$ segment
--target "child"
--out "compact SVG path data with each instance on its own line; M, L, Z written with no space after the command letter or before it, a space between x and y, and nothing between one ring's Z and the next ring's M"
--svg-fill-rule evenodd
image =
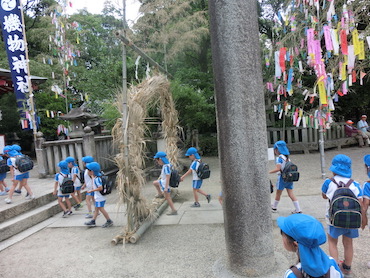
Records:
M107 220L105 224L102 225L102 228L112 227L113 223L104 207L106 201L105 197L99 192L103 189L102 184L101 173L101 169L99 163L95 162L91 162L86 165L86 167L92 180L92 189L87 193L94 193L95 205L96 209L95 209L93 218L89 221L84 223L85 225L93 227L96 226L96 220L98 216L99 212L101 212Z
M192 147L187 150L187 151L185 155L189 157L189 158L192 162L190 166L188 171L181 177L181 181L183 181L185 177L191 173L192 173L193 179L192 183L194 199L195 200L194 204L191 205L191 207L200 207L200 205L198 197L198 192L206 197L208 203L209 203L211 199L211 195L206 193L202 190L200 189L202 185L203 180L198 177L197 172L200 162L199 162L201 158L196 148Z
M5 199L5 202L8 204L12 203L12 198L16 188L19 183L21 189L23 186L26 190L28 194L25 198L29 200L35 199L35 197L32 192L30 187L28 185L27 181L29 177L29 172L25 172L23 173L18 170L15 164L16 160L16 156L21 155L18 151L14 149L14 144L8 154L11 157L7 159L8 167L9 165L13 184L8 193L9 193L8 198Z
M362 228L363 230L368 223L367 212L370 202L370 181L368 181L364 183L363 188L363 211L362 215L363 217L362 224ZM370 155L365 155L364 157L364 161L366 169L367 174L370 179ZM370 262L368 262L367 266L370 268Z
M88 212L85 216L85 218L93 218L92 209L92 207L94 203L94 193L92 192L88 192L91 191L93 189L92 186L92 180L90 176L89 177L89 172L86 166L89 163L94 162L94 158L90 156L86 156L82 158L82 162L83 160L85 170L84 171L84 183L81 189L85 189L85 187L87 192L86 195L86 202L88 210Z
M7 172L3 172L5 173L0 173L0 196L8 195L7 194L7 193L9 190L9 189L5 181L6 175L7 177ZM0 161L3 161L3 159L5 163L7 162L6 159L3 158L4 154L1 154L0 157Z
M303 214L294 214L287 217L280 217L277 219L277 223L281 230L282 237L284 248L288 251L297 253L298 259L298 263L285 272L284 278L313 277L323 277L326 273L330 272L330 278L341 278L343 277L339 268L335 260L327 255L319 246L326 242L326 238L324 229L322 225L318 220L311 216Z
M171 199L169 183L171 172L171 165L168 160L166 156L167 156L165 152L157 152L154 158L159 165L162 166L161 174L159 180L154 181L153 184L157 190L158 194L157 196L164 196L168 203L171 209L171 212L166 215L177 215L177 211L174 206L172 199Z
M330 224L329 217L329 202L332 200L334 193L338 187L331 179L326 179L322 186L322 197L329 200L327 207L326 218L328 225L328 233L329 253L340 265L340 267L344 275L351 275L351 266L353 258L353 238L357 238L359 235L358 229L348 229L335 227ZM345 185L350 179L352 174L351 165L351 160L348 156L341 154L334 156L332 163L329 169L333 174L333 178L338 184L342 181ZM349 185L349 188L358 199L362 207L362 198L363 194L359 184L354 181ZM337 245L339 236L342 236L342 241L344 248L344 261L339 263L338 249Z
M71 170L71 176L74 183L75 188L75 192L71 194L71 195L76 202L76 204L74 207L76 210L80 208L82 208L83 205L81 204L82 200L81 191L80 172L78 165L75 163L75 159L72 157L68 157L64 160L68 163L68 166Z
M277 191L276 189L276 194L274 202L272 205L272 212L277 212L277 209L283 190L286 189L288 194L294 205L295 209L292 213L302 213L299 203L293 192L293 182L285 182L282 178L281 173L285 166L287 161L290 161L289 156L290 153L284 141L279 141L274 144L274 153L278 156L276 159L276 168L270 171L269 173L278 173L278 176L276 185Z
M62 185L64 178L69 177L70 177L69 169L68 164L66 161L60 161L58 164L59 169L60 167L60 172L55 174L55 179L53 195L57 195L58 199L58 203L61 208L62 208L63 212L62 218L63 217L64 218L68 215L72 215L71 207L71 203L69 199L70 195L68 194L62 194L60 186ZM65 206L63 202L63 198L64 198L67 206Z

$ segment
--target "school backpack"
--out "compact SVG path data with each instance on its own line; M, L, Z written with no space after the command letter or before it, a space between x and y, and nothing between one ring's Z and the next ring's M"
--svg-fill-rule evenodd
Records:
M211 173L210 168L208 164L203 162L199 162L199 165L197 171L197 176L201 179L205 179L209 178Z
M281 172L281 174L283 181L288 182L295 182L299 180L299 177L300 175L298 171L298 167L293 163L289 160L287 160L284 168Z
M15 165L16 169L22 173L28 172L28 171L32 170L34 165L32 160L29 156L25 155L18 155L17 157L16 155Z
M169 184L170 187L177 188L179 186L180 180L181 179L180 176L179 171L173 168L171 168L171 172Z
M65 176L61 173L59 173L63 176L63 180L60 186L60 187L62 194L68 194L73 193L75 189L74 187L74 183L72 179L69 175Z
M100 191L101 195L107 195L111 193L113 186L113 180L108 177L110 176L103 175L102 177L101 175L102 185L103 189Z
M290 268L291 270L297 278L303 278L303 274L302 270L297 270L299 269L295 266L291 266ZM330 278L330 267L328 271L328 272L322 276L319 277L326 278ZM307 273L306 276L304 277L307 277ZM311 277L310 275L309 277Z
M361 227L362 216L361 213L361 205L359 201L353 192L349 187L352 184L353 180L351 179L345 184L342 182L337 183L334 178L329 179L337 185L337 187L330 202L329 213L329 218L330 222L334 227L350 229L357 229Z
M80 181L80 182L82 186L85 182L85 178L84 176L85 170L82 170L82 172L79 168L79 175L77 175L77 177Z
M7 164L7 160L4 159L0 161L0 174L8 172L10 169L8 165Z

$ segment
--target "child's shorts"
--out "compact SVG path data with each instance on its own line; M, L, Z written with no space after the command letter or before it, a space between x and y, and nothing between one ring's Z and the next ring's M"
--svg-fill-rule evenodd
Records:
M63 194L58 192L58 195L57 196L61 198L68 198L71 196L69 194L63 195Z
M165 187L163 185L161 180L159 180L160 187L162 192L165 192ZM170 193L171 189L170 190L170 186L168 186L167 193Z
M193 180L192 185L193 188L196 189L200 189L202 184L203 180Z
M19 175L17 175L15 176L15 180L19 181L23 181L21 180L29 178L29 172L25 172L27 173L23 173Z
M277 181L276 188L279 190L289 189L293 189L293 182L284 182L284 181L280 175Z
M99 202L95 202L95 207L104 207L106 201L101 201Z
M89 194L87 191L86 196L90 196L94 197L94 192L90 192Z
M351 229L339 228L329 225L328 226L328 233L331 237L337 239L340 235L345 236L349 238L355 238L359 237L359 234L358 229Z
M75 191L80 191L82 187L83 186L77 186L79 187L75 187Z
M1 173L0 176L0 181L4 181L5 177L6 179L7 173Z

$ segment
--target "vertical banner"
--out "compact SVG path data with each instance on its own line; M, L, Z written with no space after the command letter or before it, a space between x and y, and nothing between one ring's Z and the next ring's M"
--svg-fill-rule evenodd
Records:
M5 43L5 47L7 52L8 61L11 72L12 80L17 101L18 111L19 109L23 129L33 128L31 119L26 111L32 110L29 106L28 95L30 91L29 87L31 83L29 79L28 64L26 52L27 48L25 38L21 11L20 0L1 0L0 5L0 18L2 27L3 39Z

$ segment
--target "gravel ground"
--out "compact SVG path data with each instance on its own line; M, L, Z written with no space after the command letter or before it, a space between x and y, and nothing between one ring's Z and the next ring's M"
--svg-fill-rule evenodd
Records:
M122 227L113 227L108 229L79 227L61 228L46 228L36 233L1 252L0 267L0 277L134 277L224 277L216 271L218 261L226 259L226 248L224 234L224 228L222 224L211 224L207 225L172 225L152 226L136 244L131 244L112 246L110 241L113 237L121 232ZM314 201L318 199L322 182L320 171L320 162L318 153L306 155L292 155L292 159L299 167L301 174L301 179L295 190L297 196L312 196ZM354 277L361 278L370 277L370 270L365 266L370 259L369 245L370 241L370 234L367 227L361 234L360 238L354 241L355 253L353 266ZM326 151L326 159L328 167L333 156L339 153L350 155L353 161L353 171L355 179L362 182L367 178L364 171L362 158L368 149L351 148L340 151ZM284 270L296 261L295 254L286 252L283 248L278 229L274 227L275 251L283 256L283 262L278 263L284 267L277 269L276 278L283 277ZM211 165L213 179L204 189L216 196L220 190L218 158L206 158ZM176 202L188 201L192 199L190 184L181 185L181 196ZM150 183L145 190L146 196L151 196L154 191ZM274 163L270 161L268 166L271 170ZM308 214L310 207L303 209ZM327 252L327 243L322 247ZM275 176L271 174L270 179L275 180Z

